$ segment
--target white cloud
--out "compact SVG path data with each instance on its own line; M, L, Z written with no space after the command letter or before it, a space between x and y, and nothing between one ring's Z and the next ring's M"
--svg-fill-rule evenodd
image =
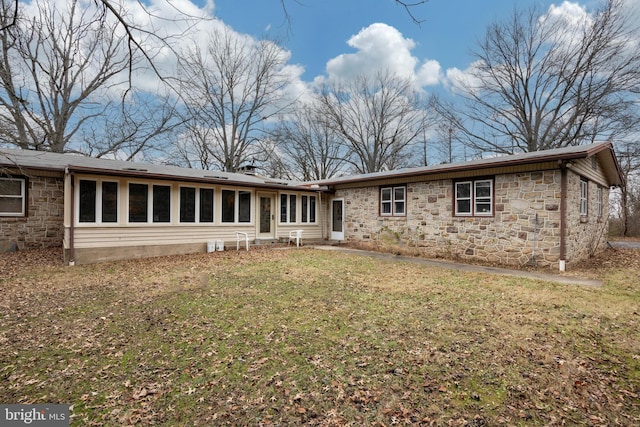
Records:
M346 43L357 51L353 53L342 54L328 61L326 67L328 79L341 81L350 80L360 75L370 76L380 71L389 71L413 79L419 87L438 84L441 76L441 69L439 63L434 60L427 60L419 66L420 60L412 55L411 51L415 48L416 44L412 39L406 38L395 28L383 23L374 23L350 38Z
M449 69L445 72L446 77L443 82L445 86L449 87L454 92L461 91L465 92L471 90L480 86L480 78L479 80L481 62L475 61L469 65L466 69L462 70L454 67Z

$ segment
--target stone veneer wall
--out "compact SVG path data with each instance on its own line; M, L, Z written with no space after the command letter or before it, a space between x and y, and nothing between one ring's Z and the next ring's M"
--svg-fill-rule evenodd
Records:
M0 241L7 247L14 242L19 250L37 248L62 246L64 233L63 219L64 209L64 185L62 176L56 177L32 176L28 176L28 188L27 192L28 202L28 215L24 217L0 217Z
M345 197L345 239L349 241L373 241L379 243L391 242L400 246L414 248L426 256L477 260L508 265L523 265L531 261L535 248L535 261L538 266L558 266L560 251L560 214L561 172L558 170L516 173L495 176L494 189L494 217L454 217L452 199L453 183L450 179L407 184L407 217L379 217L379 186L337 190L335 197ZM581 231L574 227L572 237L576 240Z
M598 184L592 181L588 181L588 205L586 217L580 217L580 177L569 170L568 175L566 238L566 256L568 261L583 260L588 258L605 248L608 235L608 228L610 207L609 202L609 187L602 187L602 217L598 217L597 206L598 190Z

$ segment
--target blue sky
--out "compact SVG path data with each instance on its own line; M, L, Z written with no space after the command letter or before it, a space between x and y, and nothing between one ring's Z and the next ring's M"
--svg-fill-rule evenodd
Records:
M511 13L516 5L518 8L536 4L546 10L554 1L518 0L431 0L422 5L412 8L414 15L425 22L417 26L404 9L392 0L298 0L285 0L291 19L290 23L285 22L284 14L279 0L215 0L214 15L238 32L250 34L257 37L267 34L273 37L280 37L283 45L292 53L291 62L302 66L306 69L301 79L308 81L325 72L327 62L341 54L356 53L356 49L347 44L348 40L363 29L375 23L384 23L398 30L404 38L412 39L416 45L410 51L419 61L436 60L444 70L452 68L465 69L471 61L470 50L478 39L482 37L488 24L497 19L503 19ZM556 0L555 5L563 3Z

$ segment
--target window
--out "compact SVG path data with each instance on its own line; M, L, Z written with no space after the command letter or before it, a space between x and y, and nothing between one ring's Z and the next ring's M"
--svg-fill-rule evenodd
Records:
M585 180L581 180L580 183L580 215L584 217L587 216L588 212L588 182Z
M196 222L195 216L196 208L196 189L192 187L180 187L180 222L191 223Z
M239 191L239 219L238 217L239 222L244 223L250 222L251 208L251 193L248 191Z
M289 222L291 223L295 223L297 218L296 219L297 207L297 200L296 195L291 194L289 198L290 201L289 206Z
M251 216L251 192L245 191L222 190L222 223L231 223L235 222L244 223L250 222ZM237 219L236 216L236 211L237 213Z
M114 182L95 180L88 180L80 179L78 187L78 223L116 223L118 220L118 183Z
M91 223L96 222L96 198L97 194L96 187L97 189L96 181L80 180L79 183L79 210L78 221L82 223L91 222Z
M316 196L312 196L302 195L301 198L301 223L316 223Z
M102 223L114 223L118 222L118 182L102 182L102 192L101 196L102 200Z
M297 223L297 195L293 194L281 194L280 199L280 223Z
M460 216L491 216L493 213L493 180L489 179L456 182L454 185L455 199L455 215Z
M474 184L475 213L477 215L492 215L492 181L488 180L484 181L475 181Z
M0 216L26 216L26 180L22 178L0 178Z
M171 213L170 210L171 188L170 186L158 185L153 185L153 222L167 223L170 222Z
M129 222L136 223L147 222L148 214L148 185L143 184L129 183Z
M309 203L309 222L311 223L315 223L316 221L316 196L310 196Z
M180 190L180 223L193 223L197 222L204 223L208 223L213 222L213 200L214 190L209 188L181 187Z
M199 219L200 223L205 222L210 223L214 221L214 210L213 206L214 200L214 189L200 188L200 196Z
M406 212L406 186L399 186L397 187L387 187L381 188L380 199L380 214L383 216L404 216Z
M597 214L599 219L601 219L603 215L603 188L599 186L598 185L597 192L597 201L596 199L597 207Z
M287 222L288 214L287 216L288 208L288 195L284 194L281 194L280 199L280 222L285 223Z

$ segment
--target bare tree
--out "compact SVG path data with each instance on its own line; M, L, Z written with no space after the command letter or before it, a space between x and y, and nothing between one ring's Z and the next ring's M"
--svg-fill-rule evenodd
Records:
M414 0L410 1L402 0L394 0L397 5L401 7L405 10L407 14L414 23L418 25L422 24L424 20L419 18L414 12L415 8L416 8L427 3L429 0ZM280 0L281 5L285 15L285 19L290 23L290 17L287 6L287 3L291 1L298 3L301 1L297 0Z
M0 143L27 149L61 152L70 151L96 151L92 139L84 138L90 145L83 147L82 134L96 136L97 122L111 120L107 130L123 129L130 125L137 128L135 135L143 141L133 151L138 151L148 144L150 138L163 132L167 122L155 122L159 126L141 133L142 125L150 127L150 116L130 115L130 107L139 108L139 104L134 103L125 96L127 89L117 89L131 68L126 36L118 35L117 24L105 16L102 10L86 7L76 0L72 0L65 11L58 9L55 3L41 1L37 3L37 15L29 19L25 14L18 14L16 25L11 25L13 4L0 0L4 30L0 34ZM109 142L108 147L99 147L100 152L113 151L126 143L134 143L130 133L117 136L113 132L102 139ZM117 122L113 122L115 113L119 113Z
M124 160L130 160L134 158L146 157L150 161L161 152L170 152L173 148L177 138L176 134L183 123L177 110L177 100L170 96L149 95L145 93L131 91L119 108L111 108L99 117L84 126L78 139L83 153L92 157L115 157Z
M272 135L276 142L275 146L279 151L276 155L281 159L281 163L298 178L304 180L318 180L330 178L337 175L344 168L346 153L346 148L337 134L329 125L318 108L313 105L299 105L292 114L284 118L273 128Z
M179 64L180 92L185 104L188 138L199 147L196 151L205 152L224 171L237 171L242 164L253 159L263 160L264 153L258 139L262 136L263 121L270 115L278 112L273 110L284 100L287 77L283 70L287 59L278 45L272 41L266 40L257 41L235 34L227 27L212 33L204 50L197 46L191 51L183 54Z
M603 6L577 23L570 23L534 8L514 11L510 21L492 24L475 52L474 72L466 78L458 80L458 88L466 104L459 119L450 108L440 108L440 112L449 118L462 133L467 144L474 148L506 153L517 151L534 151L580 144L602 138L620 137L638 126L638 107L630 93L640 85L640 51L635 45L639 35L634 22L625 13L622 0L608 0Z
M612 220L612 231L616 234L623 236L640 236L640 143L627 141L616 144L616 152L624 175L625 181L619 190L615 193L616 197L613 204L615 208Z
M330 127L343 139L351 155L345 159L359 173L368 173L394 169L408 165L411 145L417 141L427 125L425 118L425 103L421 94L414 90L412 81L389 72L379 72L372 78L361 76L354 81L343 84L334 84L326 86L320 95L320 102L325 119Z

